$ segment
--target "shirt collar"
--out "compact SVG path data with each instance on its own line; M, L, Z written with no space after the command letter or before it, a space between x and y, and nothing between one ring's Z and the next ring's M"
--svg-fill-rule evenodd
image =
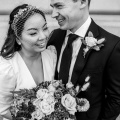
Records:
M83 38L84 38L87 31L91 23L91 19L89 15L87 19L85 22L74 34L75 34ZM73 33L69 30L67 30L67 32L66 36L67 36L71 33Z

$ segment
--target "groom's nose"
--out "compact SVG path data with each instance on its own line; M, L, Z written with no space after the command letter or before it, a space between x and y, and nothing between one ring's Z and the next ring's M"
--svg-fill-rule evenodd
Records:
M54 7L52 13L52 18L56 18L57 17L59 13L58 12Z

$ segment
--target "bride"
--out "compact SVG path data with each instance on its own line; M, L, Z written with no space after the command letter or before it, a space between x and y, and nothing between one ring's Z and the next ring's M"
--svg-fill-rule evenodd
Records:
M51 81L54 77L54 73L56 62L56 51L54 47L55 46L49 46L47 50L46 48L47 40L48 40L49 32L47 26L46 19L44 13L35 7L34 7L30 5L24 4L17 7L12 11L10 15L9 26L7 37L1 51L0 62L0 115L1 115L6 119L12 120L12 117L10 113L9 108L13 100L13 96L11 92L10 91L18 90L21 89L25 88L29 89L35 87L40 83L43 81Z

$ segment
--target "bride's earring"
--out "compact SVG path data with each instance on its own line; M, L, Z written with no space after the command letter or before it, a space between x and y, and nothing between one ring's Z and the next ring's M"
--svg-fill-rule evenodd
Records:
M19 44L17 45L21 45L21 44L20 40L16 39L16 42Z
M17 43L20 45L21 45L21 42Z

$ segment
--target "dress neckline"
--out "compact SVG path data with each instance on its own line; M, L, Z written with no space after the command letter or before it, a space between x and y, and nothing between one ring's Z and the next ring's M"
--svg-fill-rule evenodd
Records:
M30 73L30 76L35 85L37 86L37 84L34 79L30 71L22 57L19 52L17 52L21 60L25 67L28 72L29 75ZM42 62L43 72L44 82L45 80L44 68L43 59L42 55L43 56L41 51L41 58Z

